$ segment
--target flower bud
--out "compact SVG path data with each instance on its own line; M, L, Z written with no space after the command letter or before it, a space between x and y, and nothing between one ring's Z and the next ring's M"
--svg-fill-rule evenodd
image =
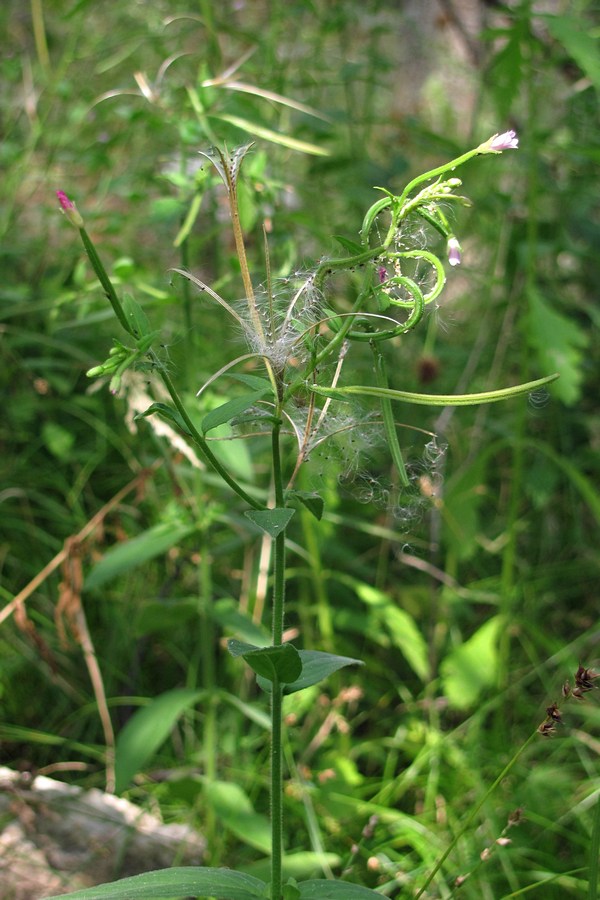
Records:
M84 225L83 219L76 207L74 202L70 200L64 192L59 190L55 192L59 201L62 211L74 227L81 229Z
M501 134L496 134L478 147L478 152L483 153L497 153L509 149L518 149L519 141L517 134L514 130L510 130Z
M461 247L456 237L452 236L448 237L447 245L448 261L451 266L455 266L460 265L462 258L462 254Z

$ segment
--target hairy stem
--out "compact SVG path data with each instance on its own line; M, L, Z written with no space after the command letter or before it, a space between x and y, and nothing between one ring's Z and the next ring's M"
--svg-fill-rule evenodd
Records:
M283 694L282 687L277 678L272 683L271 717L272 723L271 752L271 820L272 842L271 871L271 900L280 900L282 893L283 832L283 783L282 760L282 716ZM283 638L285 591L285 532L283 531L274 539L273 584L272 641L274 646L281 644ZM275 493L275 506L281 509L284 505L284 491L280 444L280 423L279 418L272 429L272 445L273 473Z

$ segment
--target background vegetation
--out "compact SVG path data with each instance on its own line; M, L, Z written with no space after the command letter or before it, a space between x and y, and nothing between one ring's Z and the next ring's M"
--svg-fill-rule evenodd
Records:
M560 370L561 378L545 395L495 406L424 414L417 406L400 410L412 487L395 502L388 458L379 446L366 450L367 424L351 445L315 454L306 487L326 494L326 514L320 523L303 511L293 528L288 621L307 646L364 658L367 665L289 699L289 849L327 852L322 864L393 897L409 896L503 766L541 721L578 664L596 661L599 495L598 304L599 21L594 3L389 3L362 1L88 3L2 3L0 26L7 39L1 65L2 154L0 296L2 311L1 598L7 605L103 508L112 504L84 542L4 616L0 630L0 762L49 771L64 763L69 781L103 787L111 726L101 710L105 699L117 738L136 710L162 696L147 759L134 756L120 783L130 797L208 834L211 863L264 870L267 735L256 686L218 644L222 636L260 631L266 591L263 547L236 503L171 435L160 436L147 420L132 422L144 377L116 398L87 380L84 372L104 358L114 332L111 315L75 235L57 211L56 188L73 196L116 283L135 295L163 336L162 352L185 389L194 394L236 344L217 309L168 270L183 265L231 299L242 295L222 192L197 150L256 142L245 168L242 211L258 281L265 278L262 223L266 221L274 275L304 270L323 255L340 253L332 234L354 240L376 184L397 189L412 176L510 127L520 134L519 152L471 163L460 174L474 207L457 214L464 261L426 327L397 344L395 387L439 393L485 390ZM599 711L595 702L569 703L554 735L534 741L462 839L429 896L450 897L456 877L471 874L460 889L468 899L516 896L533 885L535 897L580 897L585 889L598 791ZM222 443L247 482L266 465L259 442ZM86 634L92 640L104 686L91 668Z

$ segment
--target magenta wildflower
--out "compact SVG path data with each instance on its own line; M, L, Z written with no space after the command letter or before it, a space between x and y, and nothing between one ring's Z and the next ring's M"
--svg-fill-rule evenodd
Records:
M77 228L82 228L84 224L83 219L76 207L74 202L70 200L66 194L59 189L56 194L62 210L65 215L71 223Z
M448 263L453 267L461 264L462 259L462 253L460 244L456 237L450 236L447 242Z

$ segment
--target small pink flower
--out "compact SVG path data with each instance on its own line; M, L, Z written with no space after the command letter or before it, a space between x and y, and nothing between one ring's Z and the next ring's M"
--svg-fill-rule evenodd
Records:
M452 236L448 238L447 244L448 262L453 267L461 264L462 258L462 254L461 247L456 237Z
M518 149L519 141L517 134L514 130L510 130L501 134L496 134L479 146L477 149L479 153L498 153L508 149Z
M66 194L59 189L56 194L62 210L65 215L71 223L77 228L82 228L84 224L83 219L76 207L74 202L70 200Z
M515 131L511 130L504 133L494 135L490 144L490 149L497 152L509 149L518 149L519 140Z

